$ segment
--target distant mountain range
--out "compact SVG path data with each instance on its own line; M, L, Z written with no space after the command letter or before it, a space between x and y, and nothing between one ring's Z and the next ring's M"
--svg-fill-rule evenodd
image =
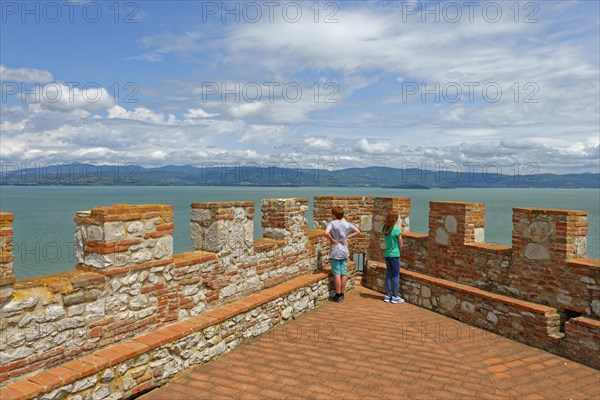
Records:
M19 164L3 164L0 173L0 185L34 186L39 185L82 185L183 186L193 185L214 186L309 186L376 187L415 189L448 188L600 188L600 173L558 174L540 174L525 170L521 171L511 170L501 173L499 167L493 167L478 171L460 170L456 167L434 171L414 168L402 169L383 167L352 168L335 170L329 169L303 169L294 164L286 168L263 166L256 164L221 166L214 165L203 167L169 165L156 168L144 168L133 164L117 165L69 164L39 166L28 168L19 168Z

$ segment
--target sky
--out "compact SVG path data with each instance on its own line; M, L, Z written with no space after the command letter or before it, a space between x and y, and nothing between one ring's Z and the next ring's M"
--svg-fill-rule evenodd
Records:
M242 1L1 1L0 64L1 93L0 160L5 165L40 165L58 163L133 164L144 166L225 164L341 168L375 166L468 169L484 169L491 165L507 174L523 168L541 173L600 172L600 1L340 1L336 2Z

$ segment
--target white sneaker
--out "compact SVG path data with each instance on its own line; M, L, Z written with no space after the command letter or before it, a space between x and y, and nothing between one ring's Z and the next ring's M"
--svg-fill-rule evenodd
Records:
M386 302L390 302L391 300L391 298L390 297L386 295L384 298L385 303Z
M404 303L406 301L402 298L400 297L392 297L391 302L391 303L396 304Z

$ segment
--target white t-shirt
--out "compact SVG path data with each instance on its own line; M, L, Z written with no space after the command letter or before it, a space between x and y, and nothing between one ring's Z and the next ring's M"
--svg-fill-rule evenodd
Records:
M331 233L329 234L339 243L330 245L330 258L337 259L347 259L349 256L349 252L348 248L346 244L346 240L349 234L353 232L356 228L350 223L345 220L334 220L328 223L327 229Z

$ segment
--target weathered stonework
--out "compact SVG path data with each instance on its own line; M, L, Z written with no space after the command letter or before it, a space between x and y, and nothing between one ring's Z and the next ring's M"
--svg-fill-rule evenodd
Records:
M253 240L254 203L246 202L193 203L191 214L192 243L196 251L172 254L173 207L152 205L101 207L77 214L76 242L79 264L74 271L14 282L12 259L12 214L0 213L0 309L1 313L0 376L2 398L90 398L95 399L128 397L159 384L190 365L205 362L240 344L245 338L267 333L271 327L311 308L324 299L332 286L327 274L329 246L323 235L332 205L338 204L345 208L347 220L357 225L364 233L348 242L353 254L365 254L369 261L363 276L364 285L382 291L386 269L375 261L383 261L381 231L387 210L397 210L403 231L402 268L402 291L407 301L600 369L596 355L600 345L600 261L586 258L587 214L576 211L515 208L513 218L513 247L484 242L483 204L431 202L429 235L409 232L410 199L367 197L315 197L315 230L308 231L305 215L308 205L307 199L268 199L261 202L265 237ZM351 267L348 289L352 288L355 270Z
M310 251L317 243L309 243L307 222L304 215L308 207L308 201L304 199L264 199L262 203L262 224L265 237L254 241L253 232L254 202L217 202L192 204L191 222L192 244L197 250L215 252L221 261L217 269L210 271L206 278L211 284L206 295L210 300L219 299L235 300L254 292L276 285L294 277L315 271L317 267L314 256Z
M324 230L332 219L331 208L335 205L341 206L344 210L344 218L349 222L355 225L362 231L361 235L354 237L348 241L348 247L351 254L367 254L369 246L370 238L369 228L374 228L373 223L373 217L374 197L348 196L315 196L314 201L314 208L313 212L314 228Z
M306 219L307 199L275 199L263 201L263 226L277 231L281 239L268 238L252 239L254 203L238 202L194 204L191 213L193 245L202 250L207 243L216 252L198 251L172 255L173 210L171 206L151 205L134 206L118 205L77 213L76 238L80 263L74 271L20 281L7 285L11 291L1 309L3 318L0 323L3 339L0 343L0 382L12 382L42 369L51 367L179 321L194 317L292 279L323 268L327 247L321 231L308 232ZM215 231L218 237L211 242L193 237ZM13 279L12 263L4 270ZM1 216L8 221L9 216Z
M99 207L89 211L78 212L75 219L77 226L75 234L75 254L79 263L78 268L89 271L99 271L104 274L114 274L128 272L132 269L141 269L156 266L166 265L172 261L173 251L173 207L162 205L143 205L139 206L125 205L115 205L108 207Z
M11 384L0 390L1 399L83 399L128 398L164 383L179 372L212 359L231 350L250 338L268 333L273 327L313 308L329 298L332 278L326 271L294 279L253 296L206 312L201 315L168 325L155 331L116 344L41 372L30 374L28 378Z
M585 259L587 224L587 213L576 211L537 209L515 209L513 216L513 246L505 246L478 240L479 231L484 229L484 208L482 204L448 202L431 202L429 236L412 232L404 234L404 248L402 254L402 263L407 268L430 275L469 285L492 292L555 307L563 315L567 310L600 319L600 314L593 307L600 302L600 270L597 260Z
M11 213L0 212L0 305L9 299L12 293L12 286L15 280L14 277L13 260L14 260L12 240L12 226L14 215Z
M414 271L433 278L442 278L426 288L421 283L403 287L408 300L414 303L524 342L599 368L597 362L581 348L587 346L590 351L600 339L599 327L588 329L587 334L595 338L581 341L575 338L583 332L581 326L567 322L579 315L585 317L589 327L600 323L600 261L585 258L587 225L587 213L578 211L539 209L513 209L513 247L483 242L484 208L483 204L447 202L430 202L429 235L410 232L404 234L404 247L401 258L404 272ZM433 297L424 295L445 282L462 284L485 291L491 296L504 295L516 302L524 301L539 307L549 307L560 319L549 340L540 334L532 336L520 330L524 325L516 317L502 319L502 312L494 312L489 304L486 310L477 311L484 301L482 296L462 301L445 292ZM370 262L364 275L365 285L381 291L385 290L385 271ZM566 337L571 332L571 338Z
M395 211L399 216L396 225L400 227L403 233L410 230L409 220L410 208L410 199L406 198L392 198L374 197L373 221L373 225L370 231L368 254L368 260L384 261L385 242L382 231L388 211Z
M600 301L600 268L584 261L586 256L587 212L561 210L516 208L513 214L513 260L515 272L511 285L524 297L536 302L598 318L600 314L593 308L592 303Z

